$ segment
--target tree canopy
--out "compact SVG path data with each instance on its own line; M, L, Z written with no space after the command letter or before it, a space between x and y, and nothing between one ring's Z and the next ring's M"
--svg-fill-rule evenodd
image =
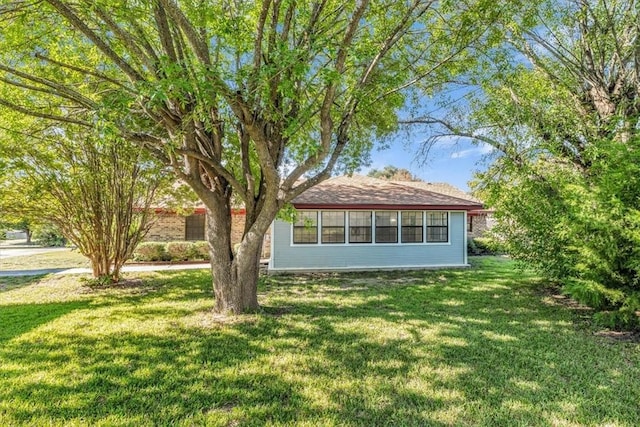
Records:
M9 2L1 10L3 29L0 44L0 106L53 123L66 123L118 134L141 145L174 169L176 175L191 186L207 207L217 311L236 313L258 308L256 291L259 251L264 233L280 209L297 195L329 176L334 171L350 171L356 169L376 138L396 129L396 112L410 100L411 91L419 81L437 87L459 73L470 54L464 48L487 35L487 26L503 9L483 0L465 2L413 0L408 2L363 0L352 2L326 0L304 3L288 0L201 2L162 0L133 2L48 0L40 2ZM235 197L245 206L247 219L242 243L235 254L230 241L230 212Z
M469 93L464 108L445 117L422 118L431 125L438 127L441 135L454 134L492 145L497 156L487 171L478 176L476 188L488 204L495 208L500 233L512 255L563 283L565 291L602 312L597 316L611 326L637 326L640 307L640 195L638 183L638 164L640 105L640 52L639 5L635 0L597 1L574 0L561 9L554 0L530 5L515 20L503 23L508 43L493 52L475 77L483 91Z
M381 169L372 169L367 175L371 177L388 180L407 181L420 181L420 179L416 177L408 170L404 168L399 168L392 165L388 165Z

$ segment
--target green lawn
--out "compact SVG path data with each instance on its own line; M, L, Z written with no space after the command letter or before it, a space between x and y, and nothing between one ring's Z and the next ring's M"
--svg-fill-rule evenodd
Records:
M268 277L259 287L264 314L228 320L211 314L212 300L208 274L202 271L125 275L130 281L109 289L89 289L75 276L25 279L0 293L0 425L204 425L219 426L266 425L465 425L640 426L640 344L597 334L582 309L572 308L540 286L533 274L516 270L513 263L497 258L480 258L467 270Z
M58 250L51 252L25 256L18 256L6 258L0 260L0 271L17 270L26 270L45 269L64 268L62 269L81 267L90 267L89 260L77 251L77 250L68 249L64 250Z

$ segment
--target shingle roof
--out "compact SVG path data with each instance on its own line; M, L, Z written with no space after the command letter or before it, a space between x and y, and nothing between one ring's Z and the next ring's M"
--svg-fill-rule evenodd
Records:
M482 204L482 201L452 185L447 183L436 183L416 181L391 181L397 183L411 186L442 194L447 195L481 204Z
M447 184L435 184L419 182L389 181L358 175L333 177L311 188L294 199L293 203L296 208L355 209L378 209L391 208L414 209L450 209L473 210L482 208L482 203L458 189Z

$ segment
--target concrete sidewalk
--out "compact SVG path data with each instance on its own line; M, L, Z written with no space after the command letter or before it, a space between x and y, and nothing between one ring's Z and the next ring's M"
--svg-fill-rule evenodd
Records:
M152 265L126 265L122 268L122 272L168 271L202 269L210 269L210 263L199 263L197 264L174 264ZM72 268L70 269L49 269L27 270L16 270L0 271L0 277L5 277L26 276L52 274L60 275L73 274L90 274L92 269L86 268Z

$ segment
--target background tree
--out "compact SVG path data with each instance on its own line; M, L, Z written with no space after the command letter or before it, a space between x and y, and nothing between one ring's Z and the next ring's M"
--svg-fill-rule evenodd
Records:
M639 5L637 1L576 1L568 1L563 9L554 2L545 2L521 13L520 19L505 26L509 44L485 64L481 96L468 95L468 108L446 118L427 117L424 122L440 127L442 134L454 134L490 144L499 154L489 169L478 176L476 187L485 201L496 209L497 230L505 239L510 253L564 284L564 289L579 300L602 311L597 317L611 326L637 326L640 307L640 189L638 182L640 95L639 67L640 62ZM495 71L487 79L486 69Z
M371 177L387 180L404 181L420 181L420 179L416 177L408 170L403 168L399 168L392 165L388 165L383 168L379 170L377 169L372 169L367 175Z
M329 0L301 2L286 0L195 2L164 0L132 2L48 0L36 3L11 2L2 7L3 36L0 40L0 103L18 112L57 122L70 122L81 126L106 125L144 146L172 168L179 178L190 185L206 206L216 306L218 312L237 313L256 310L258 266L263 236L279 210L296 196L329 176L334 171L354 171L376 138L395 129L397 110L404 106L410 90L419 81L429 81L434 88L461 70L467 45L485 35L487 26L501 10L488 1L345 1ZM246 225L237 254L233 250L230 237L231 211L235 196L246 208Z
M152 162L141 148L114 136L94 134L68 126L63 129L58 126L55 133L45 132L38 138L35 132L15 134L9 139L0 139L0 145L12 152L12 158L7 162L6 179L0 191L0 199L3 211L43 224L52 224L90 260L93 276L102 280L118 281L121 268L148 231L154 214L150 209L158 186L166 181L166 175L156 163Z

